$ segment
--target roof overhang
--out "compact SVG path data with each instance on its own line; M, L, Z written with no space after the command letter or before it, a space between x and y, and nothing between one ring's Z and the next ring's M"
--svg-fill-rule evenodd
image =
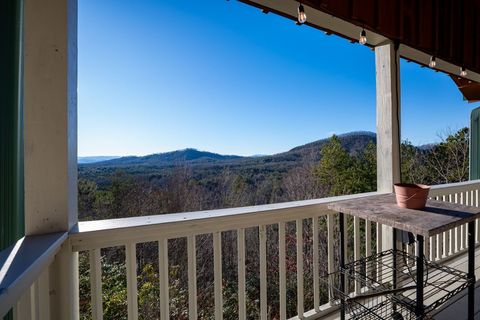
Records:
M452 79L456 84L466 100L471 103L480 101L480 83L471 81L457 76L451 76Z

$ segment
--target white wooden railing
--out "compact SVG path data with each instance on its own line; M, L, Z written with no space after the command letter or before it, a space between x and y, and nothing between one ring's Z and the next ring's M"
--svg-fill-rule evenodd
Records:
M318 318L333 311L335 307L328 302L320 300L319 267L326 263L328 273L335 270L335 247L338 240L335 230L338 216L327 210L325 205L335 201L366 196L371 194L355 195L249 207L144 217L140 217L79 223L78 231L70 236L74 251L88 251L90 257L92 310L94 319L102 319L102 294L100 249L116 246L124 246L126 251L128 319L138 319L137 288L136 243L157 241L159 248L160 313L161 319L170 319L169 302L169 283L168 240L186 238L188 251L188 314L190 319L198 319L197 291L196 236L212 234L214 281L214 319L223 319L222 268L222 232L235 231L237 235L238 291L238 317L244 320L247 316L246 306L245 269L245 248L250 245L246 242L245 231L248 227L258 229L260 290L257 298L260 302L259 314L254 316L260 319L268 319L270 306L267 300L267 282L271 276L267 270L267 236L266 227L274 225L278 227L279 313L281 319L294 318ZM373 250L379 251L382 246L382 225L374 224L376 237L372 239L372 223L354 217L353 224L353 234L347 234L347 243L354 246L346 250L353 253L354 260L371 254ZM431 238L426 247L427 256L433 260L443 260L462 253L466 250L466 227L464 226ZM433 186L430 195L434 199L478 206L478 194L480 187L480 181ZM287 314L286 279L286 239L288 231L287 224L295 224L296 254L296 284L297 298L295 315ZM313 239L313 278L309 280L313 289L313 307L305 311L304 290L304 251L303 232L310 232ZM327 232L327 248L320 248L319 235L323 232ZM327 249L327 261L319 261L319 253L320 249ZM326 219L326 230L319 230L319 219ZM304 223L311 223L311 230L305 231ZM354 291L358 293L362 288L355 286ZM365 246L361 251L361 244L364 240ZM360 237L363 230L364 238Z
M439 261L451 258L466 251L468 247L467 243L467 224L458 227L433 237L431 237L429 242L425 249L426 253L430 260ZM436 200L445 201L479 207L479 201L480 180L471 181L433 186L429 194L431 198ZM475 238L475 243L479 245L480 235L479 221L477 218L476 225L477 232Z
M169 319L171 315L169 299L169 264L168 243L173 239L186 239L188 270L188 301L187 312L190 319L197 319L201 311L197 301L197 278L198 274L196 254L199 246L196 240L204 235L210 235L213 261L214 318L221 319L223 315L223 274L222 255L225 251L225 245L222 241L222 234L232 232L236 233L238 305L238 317L244 320L247 316L246 269L247 252L251 245L246 236L247 232L256 229L258 250L259 278L259 313L256 318L267 319L272 306L267 294L268 282L272 277L267 267L268 263L267 243L272 233L266 230L274 225L278 250L278 290L279 296L277 308L281 319L308 319L319 318L335 310L335 306L326 301L320 299L321 284L319 280L320 269L326 268L328 273L335 270L336 253L338 240L336 215L325 208L327 204L336 201L367 196L372 194L355 195L240 208L85 222L80 222L69 236L69 245L74 252L88 252L90 265L91 315L93 319L103 319L102 278L102 258L101 249L122 246L125 250L125 263L126 267L128 319L138 319L137 282L137 243L158 242L158 256L160 292L160 319ZM24 239L9 250L0 253L2 265L0 272L0 307L2 314L16 305L17 318L48 318L48 281L48 270L66 236L58 234L55 239L46 237ZM353 259L370 255L374 250L379 251L382 246L382 225L374 225L361 219L353 219L353 234L346 234L349 252L353 252ZM463 253L466 249L466 225L429 239L426 252L431 260L443 261ZM480 184L480 180L467 182L434 186L429 194L434 199L478 206ZM287 277L296 277L296 314L287 313ZM287 258L287 243L289 238L295 239L295 275L289 274L286 264ZM304 299L307 288L313 289L313 304L308 305ZM309 280L304 278L304 269L309 262L314 274ZM310 235L313 242L311 249L304 249L304 234ZM320 237L326 234L326 247L320 247ZM12 261L22 264L14 267L18 272L12 273ZM306 250L310 250L311 262L305 260ZM327 259L320 260L321 250L326 251ZM359 292L362 288L355 286L354 291ZM480 239L477 231L476 244Z
M59 252L61 246L69 235L65 232L44 235L23 237L10 247L0 252L0 320L11 309L13 309L13 315L15 320L32 319L50 319L51 315L50 304L51 289L50 268L55 259L55 255Z
M327 264L328 273L334 271L335 252L334 247L336 216L326 209L327 204L336 201L367 196L372 193L249 207L164 215L85 222L79 223L78 231L70 236L74 251L88 251L90 257L92 314L94 319L102 319L102 294L100 249L116 246L124 246L126 253L128 319L138 319L137 289L136 280L137 276L136 243L156 241L159 247L160 315L161 319L170 319L169 300L169 281L168 240L186 238L188 251L188 314L190 319L197 319L199 313L197 302L196 237L207 234L212 235L214 280L214 319L223 319L222 266L222 254L225 250L222 244L222 233L232 231L237 233L238 303L238 318L243 319L247 318L246 298L245 252L249 245L245 238L246 229L254 228L258 230L258 252L260 288L258 300L260 305L259 314L254 316L260 319L268 319L270 306L267 300L267 283L271 276L267 269L267 226L276 226L278 239L279 314L281 319L292 318L316 318L332 311L332 306L326 301L320 301L319 267ZM295 226L293 236L296 240L296 289L297 293L296 314L287 314L287 301L286 238L291 230L287 225ZM309 285L313 290L313 307L309 310L305 310L304 291L304 249L303 236L307 231L313 240L312 249L313 276ZM372 239L371 224L354 219L354 235L348 235L354 247L354 259L364 254L360 252L361 245L360 228L365 229L365 254L369 255L376 243ZM326 261L319 261L319 237L322 231L327 233L328 243ZM326 230L320 230L319 220L322 216L325 220ZM312 225L311 229L306 230L305 224Z

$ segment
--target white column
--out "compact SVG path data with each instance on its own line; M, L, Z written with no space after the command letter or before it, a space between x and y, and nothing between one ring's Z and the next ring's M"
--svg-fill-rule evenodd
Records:
M24 59L24 101L25 155L25 231L27 235L48 233L60 231L68 231L77 221L77 70L77 11L76 0L46 0L38 1L30 0L25 2Z
M24 5L24 98L25 214L25 235L42 234L61 231L69 231L77 222L77 41L77 0L25 0ZM68 241L66 241L51 268L51 315L53 319L78 319L78 267L77 254L73 253Z
M377 190L381 192L393 192L393 184L400 182L400 75L400 63L398 54L393 43L390 42L375 48L376 72L376 118L377 140ZM383 226L383 251L392 247L392 228Z

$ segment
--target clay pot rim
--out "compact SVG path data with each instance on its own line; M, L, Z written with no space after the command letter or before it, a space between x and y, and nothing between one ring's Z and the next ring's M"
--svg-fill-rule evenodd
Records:
M423 184L419 184L403 183L398 183L393 185L396 187L405 188L428 190L432 187L431 186Z

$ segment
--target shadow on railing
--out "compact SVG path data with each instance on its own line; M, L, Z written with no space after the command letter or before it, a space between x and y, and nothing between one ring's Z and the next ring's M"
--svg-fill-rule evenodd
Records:
M0 320L12 308L14 307L15 319L38 319L34 313L42 313L46 318L50 318L49 305L50 287L48 269L60 247L67 238L67 232L24 237L8 248L0 252ZM18 301L24 299L29 304L15 308Z

